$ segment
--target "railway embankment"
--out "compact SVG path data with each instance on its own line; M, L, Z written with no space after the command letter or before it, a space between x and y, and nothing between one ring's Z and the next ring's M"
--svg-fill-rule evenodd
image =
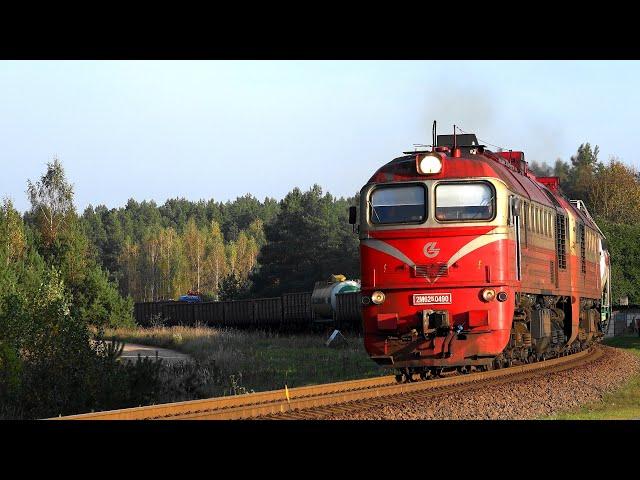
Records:
M548 417L554 419L581 420L626 419L640 419L640 373L636 373L621 387L603 395L600 400L585 404L579 408ZM632 354L640 359L640 337L636 336L621 336L608 339L607 344Z
M496 386L515 385L527 379L548 377L559 372L573 372L590 364L595 365L597 361L615 351L611 348L596 346L571 355L552 359L543 362L465 375L454 375L422 382L396 383L393 376L382 377L314 386L250 394L214 398L95 413L66 418L79 419L195 419L200 420L262 418L287 419L307 419L330 418L336 415L347 415L350 420L362 410L382 411L386 407L394 407L409 404L415 407L424 404L424 400L436 401L441 398L451 398L462 393L473 393L481 389L487 391Z
M599 405L604 414L617 393L640 377L640 356L628 349L603 346L603 355L595 361L566 370L528 378L498 385L480 386L457 393L448 393L421 401L404 401L400 396L396 402L377 408L350 409L348 413L327 415L322 419L338 419L361 420L369 419L390 420L478 420L486 419L497 420L551 418L571 418L568 413ZM636 407L640 413L640 403L636 403ZM608 418L605 413L601 418Z

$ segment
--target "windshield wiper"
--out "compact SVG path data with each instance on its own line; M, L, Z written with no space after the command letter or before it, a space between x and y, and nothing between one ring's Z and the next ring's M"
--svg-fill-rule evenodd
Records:
M374 213L378 220L378 223L382 223L382 222L375 208L370 200L367 200L368 203L371 208L372 212Z

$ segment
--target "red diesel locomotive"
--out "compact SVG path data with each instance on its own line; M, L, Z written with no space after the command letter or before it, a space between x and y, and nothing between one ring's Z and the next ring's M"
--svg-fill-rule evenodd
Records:
M359 223L363 329L366 350L376 363L399 370L398 381L412 381L455 368L464 373L477 369L499 368L517 362L532 362L581 350L601 336L610 314L610 285L609 258L605 238L581 201L569 201L561 194L557 177L536 178L527 168L523 151L492 152L479 144L475 135L434 135L434 148L406 153L380 168L361 190ZM351 207L350 222L355 223L355 207Z

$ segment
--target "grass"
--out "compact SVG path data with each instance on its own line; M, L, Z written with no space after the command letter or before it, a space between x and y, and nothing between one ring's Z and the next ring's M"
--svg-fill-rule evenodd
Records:
M636 374L620 389L605 395L601 401L589 404L584 406L579 409L563 413L547 419L573 420L603 420L626 419L640 419L640 374ZM640 356L640 337L636 336L623 336L607 339L602 343L614 347L628 350L636 355Z
M205 383L198 390L198 397L218 396L255 391L264 391L292 387L318 384L390 374L369 359L360 335L346 334L347 345L334 348L324 346L329 333L282 334L275 332L234 330L202 327L159 327L146 329L138 328L121 328L108 330L105 335L127 342L169 348L191 355L198 365L199 383ZM567 420L591 420L640 418L640 374L636 374L620 389L606 395L601 401L586 405L579 409L544 418ZM623 336L604 340L605 344L618 348L624 348L640 357L640 338L636 336ZM177 398L164 401L182 400L187 398Z
M189 354L201 365L214 365L221 373L216 382L207 386L206 391L209 396L222 395L247 391L262 391L284 388L285 383L289 388L389 374L370 360L364 348L361 335L345 334L347 345L333 348L324 346L329 333L284 334L275 332L253 331L199 327L159 327L145 329L139 328L127 328L111 329L105 332L107 338L112 336L122 341L168 348Z

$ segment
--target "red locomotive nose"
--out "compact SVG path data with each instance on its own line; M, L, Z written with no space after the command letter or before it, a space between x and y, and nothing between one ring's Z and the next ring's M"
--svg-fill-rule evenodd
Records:
M436 135L434 122L432 150L417 149L391 161L376 172L361 191L360 249L362 292L367 299L362 308L366 350L378 363L406 369L485 365L495 361L528 360L550 354L556 356L576 349L576 340L581 348L599 334L598 330L610 315L610 276L607 249L597 226L581 201L568 201L560 194L557 179L535 177L527 167L522 150L493 153L480 144L474 134L458 135L454 125L454 135Z

